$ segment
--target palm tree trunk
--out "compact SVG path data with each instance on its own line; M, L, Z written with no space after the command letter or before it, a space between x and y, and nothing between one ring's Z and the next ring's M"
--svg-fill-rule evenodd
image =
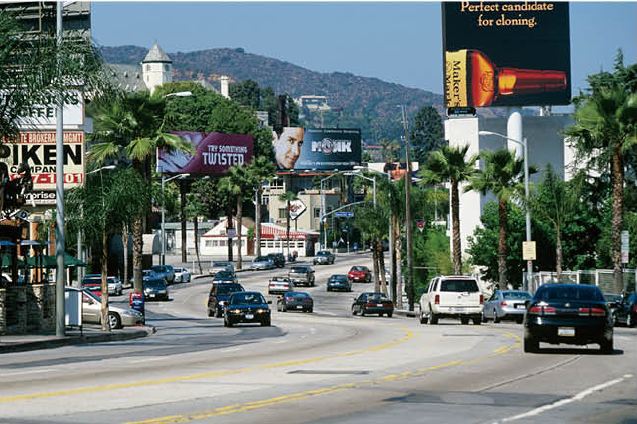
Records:
M122 226L122 232L121 237L122 235L123 251L123 279L122 284L127 285L129 280L128 273L128 224L124 223Z
M108 238L106 229L103 229L102 234L102 247L101 270L101 306L100 310L101 316L101 329L106 332L110 332L110 328L108 320L109 309L108 308L108 285L107 281L108 263Z
M397 304L399 308L403 308L403 303L402 303L404 287L403 288L402 269L402 249L401 234L400 225L396 225L395 230L396 230L394 239L396 244L396 258L395 262L396 266L396 282ZM396 221L399 222L399 218L400 217L396 216Z
M452 218L452 227L453 249L453 262L454 272L456 275L460 275L462 271L461 254L462 254L461 249L459 213L459 202L458 183L455 179L451 179L451 196Z
M383 249L382 242L379 240L377 240L378 253L379 273L380 280L381 290L383 294L387 295L387 282L385 276L385 267Z
M255 244L256 244L255 248L255 252L256 256L261 256L261 203L262 189L257 189L257 195L255 209Z
M237 198L237 248L238 246L237 253L237 270L242 270L242 202L243 198L240 194Z
M181 241L182 263L187 263L187 221L185 209L186 205L186 192L185 185L183 181L179 181L180 195L180 206L181 228Z
M228 205L227 216L227 225L226 229L228 235L234 227L233 218L232 208ZM227 241L228 246L227 247L227 256L228 256L227 260L230 262L234 261L233 260L233 254L232 243L233 239L232 238L228 236Z
M288 259L290 256L290 202L289 200L285 203L287 204L286 225L287 253Z
M623 275L621 257L621 234L623 223L623 188L624 178L623 159L620 145L615 145L613 149L612 162L612 237L611 243L612 247L611 253L613 262L615 290L624 290Z
M391 268L390 272L391 274L392 296L392 300L395 305L397 304L397 282L398 278L397 273L398 264L397 262L398 258L397 249L399 238L399 234L398 230L399 228L397 215L392 213L391 220L391 226L390 231L392 231L393 235L392 239L393 243L390 247L390 255L392 256L391 263Z
M506 286L506 257L507 253L506 238L507 212L506 207L506 201L502 200L499 200L498 210L499 214L499 229L498 252L498 265L499 287L504 290Z
M374 288L375 293L380 291L379 272L379 264L377 240L373 238L372 242L373 258L373 270Z
M193 222L194 238L195 250L198 266L200 276L201 274L202 276L203 272L201 264L199 247L198 226L198 218L196 213L194 216Z
M133 275L134 281L133 286L134 292L142 293L143 289L142 284L142 257L143 235L143 216L139 216L135 217L132 223L133 241Z
M556 277L558 282L561 281L562 271L562 260L563 262L562 252L561 231L558 226L556 228Z

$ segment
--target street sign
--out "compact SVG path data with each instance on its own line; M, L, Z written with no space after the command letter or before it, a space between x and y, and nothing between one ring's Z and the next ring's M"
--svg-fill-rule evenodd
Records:
M629 232L625 230L621 232L621 262L625 264L629 263Z
M335 217L340 218L353 218L354 216L354 212L344 211L339 211L334 213Z
M306 210L307 208L305 204L299 199L294 200L290 201L289 209L290 219L295 220L299 218Z
M525 242L527 241L523 242L523 260L527 261L531 261L536 260L536 245L535 241L533 241Z
M425 226L425 220L416 220L416 224L417 228L421 233L424 230Z

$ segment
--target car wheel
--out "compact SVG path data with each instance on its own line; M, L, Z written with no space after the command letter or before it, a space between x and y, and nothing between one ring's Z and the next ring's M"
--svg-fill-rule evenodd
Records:
M522 324L523 322L523 317L520 317L516 319L516 323L518 324Z
M613 338L609 339L611 340L603 340L603 341L599 343L600 347L600 352L606 354L612 354L614 350L613 342Z
M393 312L388 312L387 315L388 318L392 318Z
M501 322L501 318L499 318L495 309L493 311L494 319L494 323L499 323Z
M261 326L271 326L271 319L268 317L269 318L265 319L261 322Z
M208 310L208 317L214 317L215 315L215 313L209 309Z
M631 313L630 312L627 316L627 318L626 323L627 327L634 327L635 323Z
M430 324L433 325L437 325L439 319L437 315L432 312L430 316Z
M365 310L362 306L360 309L360 314L361 316L365 316Z
M353 306L352 307L352 315L356 316L357 314L356 308Z
M109 312L108 316L108 320L109 328L112 330L121 328L121 320L120 316L116 313L112 312Z
M472 319L474 325L481 325L481 316L474 316Z
M220 308L215 308L215 318L221 318L222 316L222 312Z
M531 353L535 353L539 351L539 341L538 341L532 337L528 336L524 336L524 352Z
M488 321L488 319L484 313L484 312L483 310L482 317L482 321L483 323L487 323Z
M379 311L379 315L378 313L379 317L383 317L384 313L380 312Z
M225 326L228 327L233 327L233 325L232 321L228 319L229 320L224 321Z
M308 311L308 313L313 313L313 308L309 308Z
M467 317L461 317L460 320L462 325L468 325L469 321L469 318Z
M422 309L419 314L419 320L420 324L427 324L428 322L428 317L427 317L423 314Z
M328 292L332 291L331 290L328 286L327 291Z
M281 312L287 312L287 307L284 303L283 305L282 303Z

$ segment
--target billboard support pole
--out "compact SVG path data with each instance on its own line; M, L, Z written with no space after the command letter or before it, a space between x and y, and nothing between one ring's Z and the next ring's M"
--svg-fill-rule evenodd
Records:
M61 337L65 337L65 283L64 260L65 243L64 230L64 167L63 120L63 94L60 87L57 93L56 116L56 266L56 336ZM63 7L62 2L58 2L56 16L57 48L61 49L63 34L62 17ZM58 55L57 64L59 73L61 69L59 62L59 50Z

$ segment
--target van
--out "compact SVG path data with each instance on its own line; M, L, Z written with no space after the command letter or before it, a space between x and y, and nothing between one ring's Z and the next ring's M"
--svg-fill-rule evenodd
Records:
M431 280L427 292L422 295L419 302L420 310L418 317L421 324L437 324L440 318L459 318L462 324L467 325L471 319L475 325L480 325L482 317L484 298L480 290L478 282L475 278L467 276L438 276Z

